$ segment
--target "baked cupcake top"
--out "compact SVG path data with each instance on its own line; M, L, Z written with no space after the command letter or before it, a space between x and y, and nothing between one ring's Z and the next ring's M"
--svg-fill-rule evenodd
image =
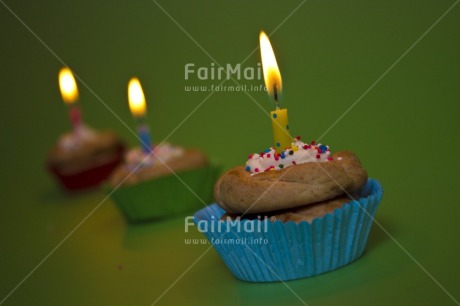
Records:
M244 214L261 213L293 208L329 200L346 193L351 193L360 188L367 180L367 172L361 165L359 158L353 152L343 151L332 154L328 146L314 143L306 144L297 139L293 141L292 146L279 153L275 152L273 148L268 149L260 154L251 154L245 166L236 167L229 170L221 176L215 185L214 190L216 201L221 207L229 213Z
M57 144L60 150L65 151L74 151L79 149L89 143L95 142L96 138L100 135L93 129L83 124L75 130L71 132L68 132L60 136Z
M128 151L125 157L125 166L130 169L149 167L154 167L162 163L165 163L173 159L179 158L183 156L186 151L181 147L169 144L170 143L165 143L154 147L150 153L146 153L139 147L134 148Z
M121 141L117 135L110 131L96 131L87 126L81 125L77 130L63 134L55 145L50 150L48 154L48 163L54 166L71 168L75 166L82 167L86 165L90 160L101 159L101 162L108 157L110 158L122 145Z
M117 168L113 173L109 181L113 187L121 185L131 185L139 183L143 181L156 178L167 175L171 175L177 172L189 170L207 166L209 163L208 159L204 153L195 149L187 149L171 144L166 143L155 146L150 153L146 153L140 148L131 149L125 156L125 163Z

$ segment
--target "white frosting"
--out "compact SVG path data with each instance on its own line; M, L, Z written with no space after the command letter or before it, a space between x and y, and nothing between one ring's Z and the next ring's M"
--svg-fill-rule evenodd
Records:
M82 124L75 130L71 132L65 134L61 136L58 142L58 146L62 149L68 151L76 149L83 144L89 142L93 141L97 135L96 131L87 126Z
M329 146L313 143L309 145L299 140L295 140L290 147L280 153L276 153L275 149L271 148L260 154L255 154L251 155L246 163L246 170L254 174L266 171L275 170L279 170L296 164L300 164L310 162L324 162L332 160L330 151L329 150Z
M164 163L172 159L177 158L183 155L185 151L182 147L172 145L168 143L166 143L159 145L155 146L151 152L149 153L144 152L140 147L132 148L134 149L129 150L125 157L127 167L131 169L138 168L146 167L150 167L155 165Z

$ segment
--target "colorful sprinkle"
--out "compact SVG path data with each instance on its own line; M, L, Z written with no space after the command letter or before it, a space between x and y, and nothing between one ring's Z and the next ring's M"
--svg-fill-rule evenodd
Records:
M311 144L303 143L300 136L296 136L295 138L292 138L292 145L282 148L280 142L275 142L274 147L264 149L260 154L251 154L248 156L248 160L245 166L246 171L254 174L276 170L280 170L293 165L297 165L301 163L316 162L324 162L334 160L328 146L311 140ZM276 153L275 148L280 151Z

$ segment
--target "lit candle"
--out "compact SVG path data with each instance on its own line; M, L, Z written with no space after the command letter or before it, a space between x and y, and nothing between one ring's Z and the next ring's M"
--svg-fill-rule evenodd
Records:
M265 85L270 98L274 100L275 104L275 110L270 112L274 141L274 147L277 152L279 152L291 146L291 143L293 139L289 132L288 115L286 108L280 110L279 103L282 93L282 82L280 73L273 50L267 35L262 31L260 34L260 46Z
M78 99L79 94L75 79L70 69L65 67L60 70L59 75L59 83L61 95L64 102L70 107L69 114L70 118L74 131L78 131L78 130L82 125L82 118L81 113L76 103Z
M136 120L138 125L137 127L142 149L145 153L150 154L152 151L152 144L151 140L148 126L145 121L146 109L146 104L144 94L140 82L137 78L131 78L128 85L128 94L129 104L130 110L133 116Z

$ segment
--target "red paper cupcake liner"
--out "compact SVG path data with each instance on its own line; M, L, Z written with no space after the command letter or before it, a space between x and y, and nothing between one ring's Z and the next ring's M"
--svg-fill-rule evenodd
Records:
M76 191L98 186L105 180L106 180L115 168L122 162L124 157L125 147L120 144L117 148L114 157L110 159L105 163L73 173L63 173L60 168L52 165L47 165L48 170L53 174L64 190L71 191Z

